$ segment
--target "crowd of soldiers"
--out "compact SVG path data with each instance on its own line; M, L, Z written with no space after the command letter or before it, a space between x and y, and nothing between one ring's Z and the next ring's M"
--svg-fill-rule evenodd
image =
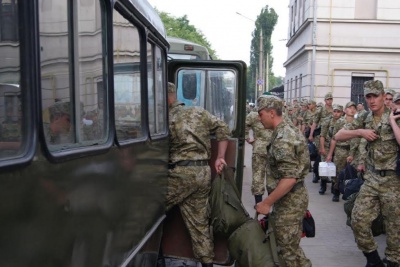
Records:
M382 83L377 80L365 82L364 87L364 93L370 112L366 111L362 103L347 102L344 106L337 104L333 104L334 99L332 93L327 93L324 97L324 103L317 103L313 100L304 99L296 100L286 105L282 99L284 123L290 124L290 128L298 130L304 138L298 138L315 145L318 151L318 156L314 163L313 174L313 183L320 183L319 194L324 195L327 189L327 183L331 183L332 202L339 202L338 174L349 164L364 174L364 183L356 200L352 216L352 226L357 244L367 259L367 266L399 266L400 260L400 236L398 232L400 228L400 196L400 180L396 172L396 165L400 141L400 115L396 115L395 111L400 108L400 93L396 94L393 90L384 90ZM271 144L276 143L274 128L268 127L264 120L268 122L267 117L261 113L262 107L256 107L254 111L249 112L246 119L246 141L253 145L252 169L253 169L252 193L255 197L257 211L262 211L261 205L267 205L269 196L276 188L276 179L280 179L271 167L276 161L270 151ZM387 247L385 251L386 256L383 261L378 254L377 247L371 232L371 224L380 212L383 214L387 231ZM318 170L319 161L328 162L333 161L336 167L336 176L331 180L327 177L319 177ZM268 192L267 200L262 201L265 188ZM253 138L249 133L253 130ZM283 154L289 158L289 154Z

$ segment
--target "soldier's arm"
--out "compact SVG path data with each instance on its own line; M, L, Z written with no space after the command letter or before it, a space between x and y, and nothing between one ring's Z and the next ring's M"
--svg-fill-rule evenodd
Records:
M397 143L400 144L400 129L399 125L400 121L400 115L394 115L392 111L390 114L389 120L394 134L396 139Z
M215 163L215 167L218 173L220 174L222 171L224 166L228 164L226 163L225 159L225 156L228 144L228 140L221 140L223 141L218 141L218 155Z

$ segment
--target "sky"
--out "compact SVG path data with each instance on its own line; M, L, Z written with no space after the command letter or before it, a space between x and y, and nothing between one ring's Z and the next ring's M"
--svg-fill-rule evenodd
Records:
M288 28L288 16L289 12L288 8L289 0L199 0L195 1L191 0L147 0L151 5L161 11L165 12L174 17L180 17L187 15L190 24L194 26L203 33L221 60L242 60L248 64L250 59L250 50L252 34L255 28L255 21L257 17L261 12L262 8L268 5L275 10L279 17L272 36L272 44L273 46L272 55L274 59L273 70L275 76L285 76L285 71L283 64L287 58L287 50L286 43Z

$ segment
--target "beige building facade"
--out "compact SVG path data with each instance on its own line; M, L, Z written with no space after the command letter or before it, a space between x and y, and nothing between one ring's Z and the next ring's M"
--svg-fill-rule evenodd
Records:
M302 98L312 98L319 102L323 102L324 95L329 92L333 92L334 102L338 104L344 104L349 101L364 102L363 89L363 84L366 80L375 79L381 80L386 88L400 92L400 1L384 0L290 0L289 8L288 57L284 65L286 69L284 96L287 101Z

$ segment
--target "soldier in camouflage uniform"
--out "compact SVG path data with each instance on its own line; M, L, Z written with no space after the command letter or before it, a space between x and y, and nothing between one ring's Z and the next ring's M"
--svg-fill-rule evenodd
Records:
M396 173L396 163L398 155L398 144L397 140L400 140L400 132L398 128L400 124L400 120L396 120L400 116L394 116L384 104L384 91L382 82L378 80L374 81L368 81L364 83L364 95L369 108L371 111L363 123L359 120L355 120L353 124L348 124L334 136L335 139L344 141L356 137L362 137L367 140L366 152L359 156L364 159L365 165L359 166L359 169L365 171L364 178L364 183L355 202L351 217L351 222L354 235L359 249L363 252L367 259L367 266L385 266L382 261L377 251L377 245L372 234L371 228L371 224L381 211L384 217L386 228L386 240L387 246L385 252L388 267L400 266L400 177Z
M330 143L333 136L334 127L336 122L340 119L343 113L343 106L335 104L333 106L333 116L332 118L328 117L322 120L321 125L320 143L319 152L321 157L321 161L325 162L327 154L328 154L330 146ZM328 182L326 178L322 178L320 182L320 187L319 194L323 195L326 191L327 183Z
M393 99L395 95L395 91L391 89L388 89L384 90L385 94L385 98L384 103L386 107L390 109L393 102Z
M55 145L63 143L70 143L72 138L70 133L71 127L71 121L70 117L71 111L70 102L58 102L48 108L49 116L49 123L46 123L46 120L44 120L44 131L46 139L50 144Z
M357 119L360 118L366 117L368 112L365 110L364 105L363 103L358 103L357 106L357 112L356 117Z
M273 205L271 217L275 230L277 244L280 248L279 252L288 267L305 267L312 266L311 262L305 255L300 246L300 242L302 230L302 221L308 205L308 193L304 183L304 177L307 175L309 166L309 153L305 138L294 126L289 124L282 116L282 111L283 105L281 100L274 96L261 96L257 101L260 119L265 128L273 130L270 144L267 149L268 157L268 165L271 172L274 184L268 185L268 197L256 205L257 213L265 214L269 214Z
M258 112L253 111L248 114L246 118L245 137L247 142L253 146L252 159L252 171L253 177L252 182L251 191L255 198L255 203L262 202L262 197L265 191L266 168L267 164L267 153L266 148L270 141L272 131L264 128L262 124L259 119ZM253 138L251 139L249 135L250 128L253 132Z
M179 206L183 219L191 237L194 255L201 262L203 267L212 266L212 261L214 256L213 249L213 241L210 233L209 220L207 212L208 208L208 197L211 187L211 170L209 165L209 161L211 157L211 145L210 134L215 134L218 144L218 154L215 166L217 172L221 172L224 164L226 165L225 158L225 154L230 133L228 126L221 120L212 115L207 111L200 107L186 107L181 103L176 100L176 89L174 84L168 83L168 89L169 119L170 141L170 166L166 198L167 210L175 205Z
M304 132L304 127L305 129L304 122L304 118L306 113L308 109L308 102L307 100L303 100L300 105L300 110L298 114L297 121L297 125L299 129L300 129L303 134Z
M336 167L336 176L333 180L332 184L333 190L332 189L333 194L332 201L335 202L339 202L340 192L338 186L338 176L341 170L343 170L346 166L347 162L351 163L354 159L355 153L358 147L358 140L356 139L345 141L337 141L332 139L330 145L329 152L326 158L326 162L332 162L332 157ZM356 113L356 104L351 101L346 104L345 109L345 117L340 118L334 125L333 134L334 135L347 124L354 122L354 116Z

